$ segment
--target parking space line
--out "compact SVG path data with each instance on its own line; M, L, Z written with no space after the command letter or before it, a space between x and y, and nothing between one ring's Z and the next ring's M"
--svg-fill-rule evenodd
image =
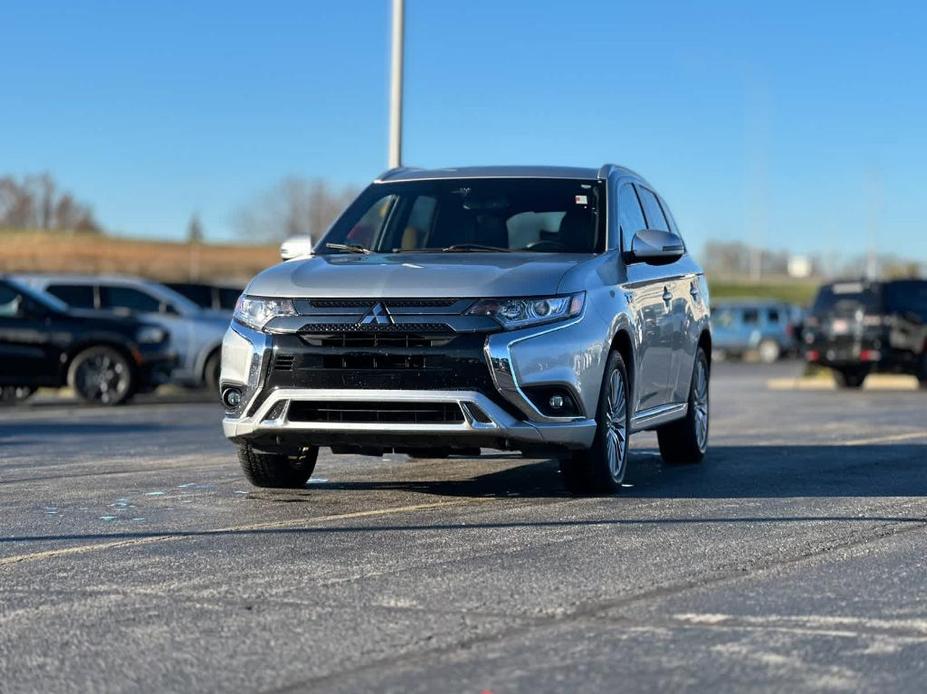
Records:
M925 438L927 438L927 431L921 431L919 432L912 432L901 434L887 435L883 436L845 441L843 445L850 446L857 446L904 441Z
M489 498L473 498L446 502L425 503L384 509L377 509L309 518L294 519L194 531L182 531L153 536L118 540L42 551L0 558L0 567L8 566L30 561L49 559L101 550L138 546L187 539L193 539L216 534L235 532L244 532L292 526L303 524L310 525L326 522L393 515L404 513L494 501Z

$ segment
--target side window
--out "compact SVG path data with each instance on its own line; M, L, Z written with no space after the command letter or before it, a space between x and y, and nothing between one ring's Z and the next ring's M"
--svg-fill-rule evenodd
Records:
M103 308L126 312L138 312L157 313L160 309L160 301L154 297L144 292L130 287L116 286L102 286L101 291L101 303Z
M20 317L23 300L21 294L10 287L0 285L0 317L7 318Z
M780 321L780 312L778 308L771 308L767 310L767 318L768 322L778 324Z
M679 231L674 217L665 200L659 197L659 201L670 231L678 236L682 237Z
M647 221L648 228L666 231L670 231L662 210L655 194L646 188L638 187L638 190Z
M759 321L759 311L756 309L752 309L748 308L743 310L742 317L742 323L745 325L757 325Z
M76 308L91 309L95 308L94 287L91 285L76 285L54 284L47 287L46 291L70 306Z
M626 184L620 189L618 197L618 216L621 235L621 246L623 252L629 252L633 235L647 227L637 195L632 185Z

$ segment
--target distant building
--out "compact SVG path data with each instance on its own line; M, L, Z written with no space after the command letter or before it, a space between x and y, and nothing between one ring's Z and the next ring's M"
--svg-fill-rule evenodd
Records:
M810 277L813 272L813 262L808 256L802 255L791 255L788 260L787 269L788 275L793 278L802 279Z

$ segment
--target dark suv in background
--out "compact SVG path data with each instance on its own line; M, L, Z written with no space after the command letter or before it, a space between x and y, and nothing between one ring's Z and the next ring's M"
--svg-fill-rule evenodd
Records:
M160 326L128 317L106 316L93 312L72 310L53 297L7 279L0 278L0 400L20 400L32 394L37 388L70 386L84 401L107 405L121 404L135 393L149 391L167 381L176 362L176 356L169 348L169 333Z
M927 388L927 280L864 281L835 282L821 287L805 324L804 336L806 360L833 369L839 385L850 388L860 388L869 372L905 373L917 376L922 388Z

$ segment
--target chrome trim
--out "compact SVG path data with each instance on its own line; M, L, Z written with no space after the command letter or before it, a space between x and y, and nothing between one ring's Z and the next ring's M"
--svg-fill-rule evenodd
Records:
M230 329L244 339L251 345L252 353L247 383L240 383L236 381L228 380L221 381L221 386L232 385L243 386L243 399L238 411L245 414L251 412L255 401L262 389L269 367L273 360L272 356L277 347L272 345L270 336L262 332L255 330L234 320L230 325Z
M673 403L649 408L636 414L631 421L632 433L638 432L653 428L676 420L686 416L688 409L688 403Z
M252 416L239 418L227 417L222 421L225 436L232 438L291 432L341 432L407 434L460 434L491 439L508 439L536 444L559 444L575 448L590 447L595 434L596 424L594 420L583 419L566 422L543 424L518 420L483 394L475 391L320 389L291 388L273 390ZM399 423L305 422L294 422L287 419L291 402L319 400L334 402L382 402L457 403L464 414L464 421L459 423L431 423L421 424ZM479 408L492 421L485 423L476 421L467 410L465 404L472 404ZM289 401L283 412L277 419L264 421L267 414L279 401Z
M533 421L557 423L585 420L583 416L561 417L553 417L542 414L522 390L515 376L511 353L512 346L526 340L541 336L576 325L581 322L585 314L586 306L585 302L579 315L568 321L531 329L529 334L524 334L500 344L506 333L496 333L488 337L484 345L484 352L493 382L498 392L508 401ZM576 403L581 404L579 399Z

